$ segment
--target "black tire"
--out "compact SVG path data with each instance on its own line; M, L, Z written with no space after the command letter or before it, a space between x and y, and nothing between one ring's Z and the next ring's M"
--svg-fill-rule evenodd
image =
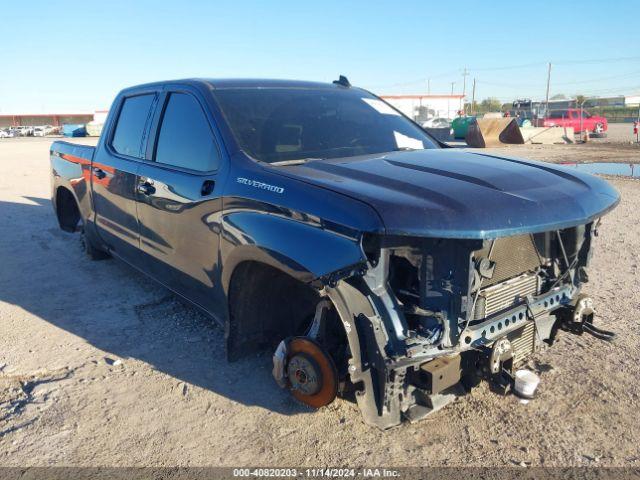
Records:
M606 134L604 130L604 125L601 123L597 123L592 133L591 134L592 136L598 138L602 138L606 137Z
M104 260L110 258L110 254L95 245L89 236L86 234L83 225L80 229L81 237L81 243L82 249L87 257L91 260L94 261Z

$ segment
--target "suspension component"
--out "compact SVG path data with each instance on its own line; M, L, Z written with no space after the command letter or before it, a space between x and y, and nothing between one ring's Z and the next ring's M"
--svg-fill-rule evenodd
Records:
M330 355L314 340L308 337L294 337L282 341L273 356L274 366L273 375L279 385L289 389L294 397L303 403L315 408L319 408L332 402L336 398L338 387L338 375L336 367Z
M570 316L565 323L565 327L572 332L579 334L587 333L599 339L609 341L613 340L615 336L614 332L608 331L597 327L593 324L595 315L595 311L592 298L580 293L576 300Z
M595 314L595 310L593 306L593 302L592 298L582 294L577 297L577 299L573 314L573 323L579 324L592 323Z

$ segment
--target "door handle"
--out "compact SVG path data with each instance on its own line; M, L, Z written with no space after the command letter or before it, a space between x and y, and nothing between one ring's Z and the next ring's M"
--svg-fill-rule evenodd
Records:
M205 180L202 185L201 190L201 195L204 196L210 195L213 191L215 187L215 181L213 180Z
M155 188L152 184L147 181L144 182L139 184L138 183L137 190L138 192L144 195L151 195L155 193Z
M94 167L93 170L94 176L98 179L103 179L106 177L106 173L101 169L97 167Z

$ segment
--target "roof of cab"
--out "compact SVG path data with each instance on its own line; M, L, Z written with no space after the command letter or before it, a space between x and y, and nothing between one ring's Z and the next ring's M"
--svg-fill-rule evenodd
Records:
M232 88L340 88L337 84L328 83L294 80L268 79L202 79L207 83L217 89Z
M198 86L204 86L215 89L240 88L303 88L324 89L345 88L338 85L331 83L314 82L294 80L270 79L222 79L200 78L188 78L182 79L160 81L128 87L123 91L139 90L148 88L159 87L168 84L184 84Z

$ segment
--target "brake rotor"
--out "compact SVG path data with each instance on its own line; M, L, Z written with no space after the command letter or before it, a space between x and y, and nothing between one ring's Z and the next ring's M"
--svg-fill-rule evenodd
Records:
M303 403L318 409L332 402L337 395L338 381L337 369L331 357L319 344L307 337L295 337L288 343L286 368L289 385L294 397Z

